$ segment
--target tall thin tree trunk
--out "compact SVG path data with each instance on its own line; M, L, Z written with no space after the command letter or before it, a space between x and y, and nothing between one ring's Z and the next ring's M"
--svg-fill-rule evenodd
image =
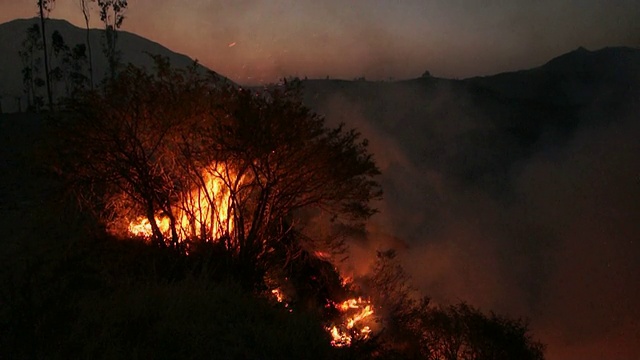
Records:
M93 65L92 56L92 52L90 40L89 15L89 9L87 8L85 0L82 0L81 4L84 17L86 26L86 39L88 54L89 65L90 85L91 90L94 88Z
M45 76L47 91L49 110L52 111L53 109L52 91L51 90L49 69L48 54L47 47L45 26L44 9L44 5L42 0L38 2L39 7L40 19L42 31L42 35L44 52Z

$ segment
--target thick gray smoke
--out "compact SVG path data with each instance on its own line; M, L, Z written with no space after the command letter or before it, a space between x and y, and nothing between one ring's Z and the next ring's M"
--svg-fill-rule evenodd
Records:
M326 97L321 93L313 100L330 123L344 122L360 130L367 139L383 174L381 179L386 194L369 228L370 243L353 245L352 259L359 271L365 271L377 249L397 248L415 286L438 303L465 301L487 310L530 319L535 336L548 345L547 359L636 359L640 354L640 311L637 306L640 302L640 167L640 124L637 113L607 116L600 113L594 121L585 109L584 121L559 136L556 131L542 131L540 138L523 148L510 134L496 128L495 122L486 121L482 111L473 112L473 98L465 98L446 84L437 87L428 104L416 104L416 88L410 84L370 84L355 90L332 89ZM390 109L376 103L378 94L370 88L382 88L387 104L398 104ZM420 111L410 107L423 106L439 117L415 118ZM502 152L520 152L512 156Z

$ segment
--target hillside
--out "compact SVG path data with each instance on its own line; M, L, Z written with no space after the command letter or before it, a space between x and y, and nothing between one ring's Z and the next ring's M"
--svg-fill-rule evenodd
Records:
M23 90L22 75L22 65L19 54L26 36L27 29L34 24L39 23L37 18L30 19L20 19L0 24L0 54L4 54L0 58L0 107L3 112L9 113L18 111L18 97L22 98L22 110L26 107L26 101ZM118 36L118 47L122 54L122 63L131 63L138 66L149 67L154 63L148 54L153 54L168 57L173 65L179 67L185 67L193 64L194 60L185 55L176 53L157 43L125 31L119 31ZM86 30L75 26L64 20L50 19L47 23L47 32L49 40L53 31L59 31L62 35L66 44L71 47L81 43L84 44L86 39ZM94 62L94 70L95 82L99 83L107 73L107 61L102 52L103 30L90 29L90 39ZM203 71L207 70L202 66Z

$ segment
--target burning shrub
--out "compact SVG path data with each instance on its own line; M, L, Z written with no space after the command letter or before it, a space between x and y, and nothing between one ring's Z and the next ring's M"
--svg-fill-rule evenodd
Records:
M374 213L368 202L381 196L381 190L373 179L379 172L358 133L340 128L326 128L323 120L301 104L297 82L288 82L257 92L234 87L214 77L203 76L194 69L172 69L165 60L156 57L156 71L152 73L130 66L103 89L82 94L70 106L70 119L62 122L61 132L71 149L66 170L80 199L98 214L110 231L121 235L141 237L162 247L171 247L188 252L194 242L215 242L221 244L230 260L259 280L266 269L288 259L275 259L272 255L285 236L297 233L303 226L300 210L311 208L327 213L333 222L357 226Z

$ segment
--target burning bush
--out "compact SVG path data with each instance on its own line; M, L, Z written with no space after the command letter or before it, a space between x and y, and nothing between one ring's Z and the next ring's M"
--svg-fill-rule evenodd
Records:
M72 115L60 128L71 149L68 173L82 202L97 212L109 230L122 235L142 237L162 247L172 247L187 252L194 242L216 242L231 261L259 281L269 267L284 263L294 254L282 254L286 258L274 259L272 255L280 242L289 234L298 233L303 227L300 210L312 208L328 214L334 223L358 226L374 212L369 203L381 195L379 186L373 179L379 172L358 133L340 127L331 129L326 127L322 118L314 114L301 104L297 83L288 82L257 92L234 87L212 76L202 76L194 68L186 70L172 69L165 60L156 57L156 72L152 73L130 66L104 89L86 93L71 104ZM311 244L314 237L305 237Z

